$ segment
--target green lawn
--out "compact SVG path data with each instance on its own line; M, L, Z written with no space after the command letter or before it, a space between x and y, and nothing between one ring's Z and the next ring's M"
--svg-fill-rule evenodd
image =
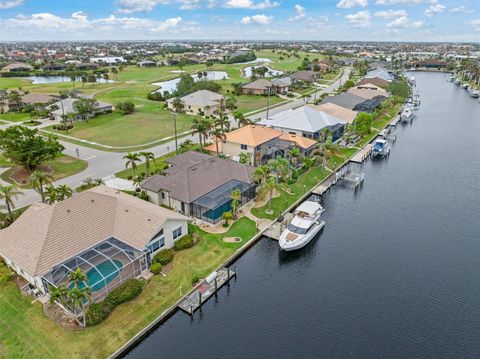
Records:
M175 150L163 156L156 158L154 162L151 163L151 171L153 172L158 169L164 169L168 166L165 160L172 157L176 155ZM129 176L133 176L133 172L130 166L129 168L116 173L115 174L116 177L124 179L128 179ZM139 174L146 172L146 166L144 162L137 164L137 168L136 173ZM141 158L143 162L143 160L145 159Z
M142 294L134 300L117 307L107 320L97 326L78 331L66 331L44 316L40 303L31 304L31 297L22 297L14 282L0 283L0 341L0 357L11 358L98 358L105 358L157 317L180 297L192 288L192 278L206 276L223 263L241 246L256 233L255 223L247 218L241 218L224 236L242 237L243 241L239 243L226 243L222 241L223 235L206 234L197 228L193 230L203 234L200 242L192 248L177 253L174 259L172 271L165 276L154 276L149 282Z
M3 113L5 114L0 114L0 120L2 120L12 122L19 122L28 120L32 119L30 113Z
M67 135L105 145L120 147L124 147L141 145L170 136L174 135L174 125L171 117L171 113L163 108L163 103L145 100L141 105L137 106L135 113L128 115L124 115L116 111L112 113L98 116L88 121L83 121L75 123L75 127L67 132L53 130L53 126L48 126L45 130ZM180 133L190 130L191 124L194 116L182 114L177 114L177 131Z
M237 103L238 111L245 113L251 112L257 110L267 107L267 96L251 95L238 95L237 98ZM287 101L276 96L270 96L270 106L273 106L281 102L285 102Z
M54 181L79 173L86 169L88 165L86 161L69 156L63 155L57 159L50 164L53 170L52 176ZM14 182L9 178L12 173L18 168L16 167L12 167L0 175L1 179L12 184ZM27 184L20 186L23 188L32 188Z

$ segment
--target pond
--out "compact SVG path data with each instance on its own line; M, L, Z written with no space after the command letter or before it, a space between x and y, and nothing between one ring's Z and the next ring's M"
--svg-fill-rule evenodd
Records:
M70 76L28 76L30 77L25 77L21 79L26 79L32 81L32 84L50 84L54 83L71 82L71 80ZM97 79L96 83L113 83L116 82L112 80L98 79ZM81 82L81 77L77 77L77 82Z
M160 82L152 83L153 86L159 86L160 88L152 92L162 92L166 91L170 93L176 90L177 85L180 81L180 78L176 78L171 80ZM221 80L228 79L228 73L224 71L207 71L207 80ZM199 79L197 74L192 74L193 81L198 81Z
M242 77L247 78L251 77L252 75L252 71L254 68L265 67L269 70L268 71L265 76L266 77L273 77L281 75L285 73L283 71L275 70L267 66L260 65L258 66L250 66L243 69L243 73Z
M250 61L246 62L234 63L237 64L247 64L260 63L264 63L271 62L271 59L267 58L255 58L257 59Z

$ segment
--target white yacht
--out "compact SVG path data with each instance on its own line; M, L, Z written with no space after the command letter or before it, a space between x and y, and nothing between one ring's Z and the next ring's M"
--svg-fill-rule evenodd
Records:
M279 239L280 248L285 251L292 251L300 249L307 245L319 232L325 225L324 221L319 218L324 211L323 207L318 203L311 201L305 201L295 210L295 216L282 233Z
M391 147L390 143L385 139L383 138L378 138L373 142L372 149L372 153L374 157L379 156L385 156L389 155Z
M405 107L400 116L402 121L408 121L412 119L413 118L413 114L412 110L409 107Z
M480 96L480 91L478 90L473 89L475 88L471 88L467 91L469 91L469 95L473 98L479 98Z

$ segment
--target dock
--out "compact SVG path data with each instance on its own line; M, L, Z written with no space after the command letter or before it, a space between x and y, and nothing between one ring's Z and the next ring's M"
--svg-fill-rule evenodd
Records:
M369 143L350 159L350 162L359 163L361 164L362 163L368 158L372 151L372 144Z
M364 173L362 172L359 173L351 171L344 176L343 175L342 180L348 183L352 184L356 187L360 185L364 180Z
M389 126L396 126L400 120L401 117L397 115L398 116L395 116L389 124Z
M236 276L236 271L229 268L222 267L217 271L212 273L187 296L178 304L178 308L191 315L205 303L212 295L216 295L217 291L224 285L229 283L230 279Z
M279 240L280 236L284 229L285 229L286 225L285 223L290 223L293 218L294 215L289 212L284 215L284 220L281 222L274 222L270 227L265 230L263 234L267 237L274 240Z

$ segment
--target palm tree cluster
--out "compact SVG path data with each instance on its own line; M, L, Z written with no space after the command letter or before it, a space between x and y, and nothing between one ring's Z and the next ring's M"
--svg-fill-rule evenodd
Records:
M137 178L137 174L136 172L138 167L138 163L142 162L142 156L145 163L145 173L146 177L150 176L151 172L151 166L155 161L155 155L151 152L141 152L137 153L129 153L122 158L126 160L126 168L132 168L133 178ZM141 175L141 176L143 180L144 175Z
M88 277L78 268L69 274L69 281L68 286L64 284L61 284L57 287L53 286L49 286L50 298L51 303L58 303L65 308L69 308L77 321L79 313L82 317L82 321L78 323L85 327L86 325L85 314L85 306L91 299L91 290L88 284Z
M2 219L2 223L1 227L3 228L9 225L13 222L15 218L13 214L13 210L15 209L15 205L14 201L18 196L23 194L16 186L12 185L0 185L0 199L4 200L7 211L7 218Z
M61 185L57 187L56 187L51 184L45 188L45 195L44 193L46 203L50 204L54 204L55 203L60 202L68 198L72 197L73 193L72 189L69 186L65 185Z

